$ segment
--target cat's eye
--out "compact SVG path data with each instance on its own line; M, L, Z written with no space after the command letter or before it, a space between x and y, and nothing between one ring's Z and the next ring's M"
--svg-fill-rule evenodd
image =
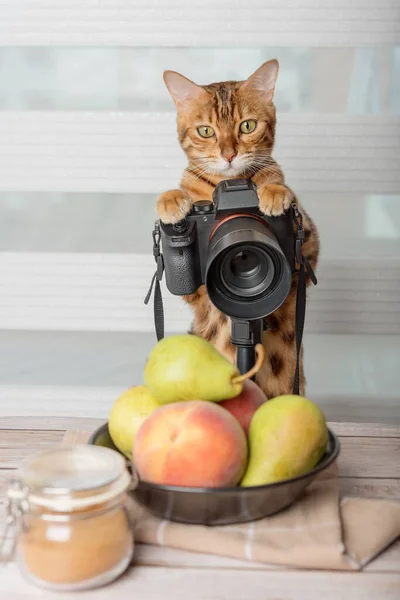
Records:
M209 138L213 136L214 134L215 133L213 128L209 126L200 126L197 130L197 131L201 137L205 138Z
M245 134L247 134L252 132L256 129L257 123L255 120L245 120L247 121L243 121L240 125L240 131Z

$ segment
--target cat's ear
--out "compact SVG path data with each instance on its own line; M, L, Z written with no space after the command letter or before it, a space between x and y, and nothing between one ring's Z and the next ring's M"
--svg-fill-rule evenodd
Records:
M204 89L178 73L173 71L165 71L163 77L165 84L173 99L178 110L184 110L189 106L190 102L194 100L202 102L207 102L210 98L210 96Z
M263 93L267 102L272 101L274 91L279 69L279 63L275 58L261 65L242 85L240 89L248 91L253 90Z

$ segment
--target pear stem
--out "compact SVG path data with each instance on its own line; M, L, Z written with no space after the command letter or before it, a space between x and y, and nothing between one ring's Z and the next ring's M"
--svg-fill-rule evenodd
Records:
M257 359L253 367L246 373L242 375L237 376L232 379L232 383L235 384L240 383L254 376L259 370L264 362L265 354L264 348L262 344L256 344L255 348Z

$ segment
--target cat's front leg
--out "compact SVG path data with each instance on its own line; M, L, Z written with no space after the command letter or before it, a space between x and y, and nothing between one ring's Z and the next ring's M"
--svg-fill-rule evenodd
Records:
M278 184L266 183L258 186L259 207L261 212L267 216L280 216L289 208L294 196L290 189L284 185Z
M191 210L193 202L187 193L179 189L175 189L164 192L160 195L157 201L157 213L161 221L166 224L174 224L182 220Z

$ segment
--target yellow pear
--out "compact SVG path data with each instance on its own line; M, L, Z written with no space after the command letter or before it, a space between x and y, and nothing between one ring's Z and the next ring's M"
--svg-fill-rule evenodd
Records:
M159 405L147 387L143 385L133 387L124 392L115 402L110 412L108 426L110 435L115 445L121 453L131 460L133 443L136 436L137 432L142 424Z
M250 424L249 433L249 462L241 483L244 487L264 485L292 478L306 473L315 467L325 452L328 440L328 431L323 413L316 404L304 397L292 395L285 395L270 400L260 406L254 414Z
M144 370L144 381L158 402L164 404L181 401L198 400L218 402L230 398L238 396L242 390L242 383L234 380L240 375L237 367L225 358L213 345L202 338L189 334L179 334L162 339L153 349L150 354Z

